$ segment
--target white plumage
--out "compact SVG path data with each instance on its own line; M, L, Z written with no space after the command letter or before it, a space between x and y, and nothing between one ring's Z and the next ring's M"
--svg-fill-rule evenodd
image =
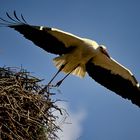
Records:
M61 55L63 56L59 56L53 59L54 63L59 70L63 64L64 65L66 66L62 69L63 72L68 73L70 72L75 75L80 77L84 77L86 72L86 68L85 65L91 58L95 56L99 53L98 48L98 44L94 41L86 39L75 37L77 36L72 36L72 33L71 35L71 39L68 39L69 41L68 41L69 43L67 47L75 46L75 48L73 50L66 54ZM67 39L65 39L70 36L68 32L66 36L65 34L66 38L65 38L61 38L61 37L62 36L57 34L60 41L67 40ZM61 33L63 34L62 30ZM66 33L65 31L64 35L65 33ZM71 41L71 45L70 43Z
M27 24L27 23L21 14L21 19L17 17L16 13L14 11L14 18L12 17L7 13L6 13L8 17L12 21L8 21L2 18L0 18L2 22L0 24L3 26L7 26L11 28L13 28L19 32L24 35L24 37L30 40L35 44L46 51L58 55L60 55L53 59L53 61L55 65L59 70L64 72L68 74L72 74L80 77L84 77L86 73L86 72L96 81L111 90L115 92L124 98L127 98L140 107L140 89L139 84L136 79L133 75L131 71L120 64L115 60L111 58L107 51L105 46L101 45L94 41L89 39L79 37L70 33L54 28L51 28L43 26L35 26Z

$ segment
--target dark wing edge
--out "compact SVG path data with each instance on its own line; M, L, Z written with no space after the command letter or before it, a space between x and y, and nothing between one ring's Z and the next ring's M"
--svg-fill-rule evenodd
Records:
M20 17L17 16L16 11L15 12L14 10L13 15L12 17L8 12L6 12L6 16L9 17L7 18L11 20L7 20L1 17L0 18L0 22L1 20L0 25L1 26L7 26L14 25L23 24L27 24L26 20L25 19L21 13Z
M131 100L131 102L139 107L140 107L140 87L136 86L133 85L131 81L124 78L117 74L115 74L111 73L111 70L108 70L100 66L94 64L94 63L90 61L86 64L86 68L87 72L89 75L91 77L97 82L99 83L110 90L116 93L122 97L126 99Z
M67 48L66 48L64 43L56 38L56 37L50 34L49 32L52 28L47 27L43 27L43 31L41 28L43 26L35 26L27 24L27 23L22 14L21 13L20 19L17 15L15 11L14 10L13 17L8 13L6 13L7 17L11 20L9 21L4 19L0 17L0 25L3 26L9 27L14 29L20 33L24 35L25 38L31 41L36 45L48 52L51 53L61 55L67 53L73 49L73 47Z

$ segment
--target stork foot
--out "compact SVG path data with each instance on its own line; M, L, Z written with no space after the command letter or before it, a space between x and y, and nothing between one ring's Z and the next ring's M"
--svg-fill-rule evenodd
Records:
M55 87L58 87L62 84L63 80L60 80L60 81L56 83Z

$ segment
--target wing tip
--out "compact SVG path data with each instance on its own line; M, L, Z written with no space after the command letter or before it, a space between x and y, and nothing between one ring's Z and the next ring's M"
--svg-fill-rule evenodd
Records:
M20 24L27 24L26 20L25 19L22 14L18 17L15 10L14 9L13 15L11 15L7 12L6 11L6 15L9 20L5 19L1 17L0 18L0 26L4 26L9 27L14 26Z
M137 87L140 88L140 84L139 83L133 74L131 74L131 75L133 79L136 84Z
M140 84L138 83L135 85L139 88L140 88Z

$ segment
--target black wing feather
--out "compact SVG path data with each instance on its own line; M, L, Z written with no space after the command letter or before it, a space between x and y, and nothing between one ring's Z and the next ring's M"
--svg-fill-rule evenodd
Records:
M131 100L132 102L133 103L140 107L140 88L136 86L134 86L130 80L125 79L122 77L120 75L111 73L111 71L104 68L96 65L93 63L92 63L89 61L86 65L86 69L89 75L90 76L97 82L104 86L105 87L113 91L124 98L127 99Z
M5 26L7 26L13 28L17 31L24 35L24 37L30 40L35 44L41 48L47 51L48 52L61 55L67 53L72 50L73 50L74 47L70 47L66 48L65 44L61 41L57 39L58 38L49 33L49 31L53 28L43 27L42 31L41 29L40 31L40 26L34 26L27 24L27 23L21 13L21 17L19 19L18 16L17 17L16 13L14 10L13 17L6 12L7 17L12 21L10 21L6 20L0 17L1 22L0 25Z
M47 30L51 30L51 28L47 28L46 26L46 29L40 30L40 26L31 26L27 24L23 24L19 25L12 25L8 27L14 28L17 31L24 35L24 37L30 40L35 44L48 52L61 55L67 53L69 50L69 48L66 48L64 44L55 37L47 32Z

